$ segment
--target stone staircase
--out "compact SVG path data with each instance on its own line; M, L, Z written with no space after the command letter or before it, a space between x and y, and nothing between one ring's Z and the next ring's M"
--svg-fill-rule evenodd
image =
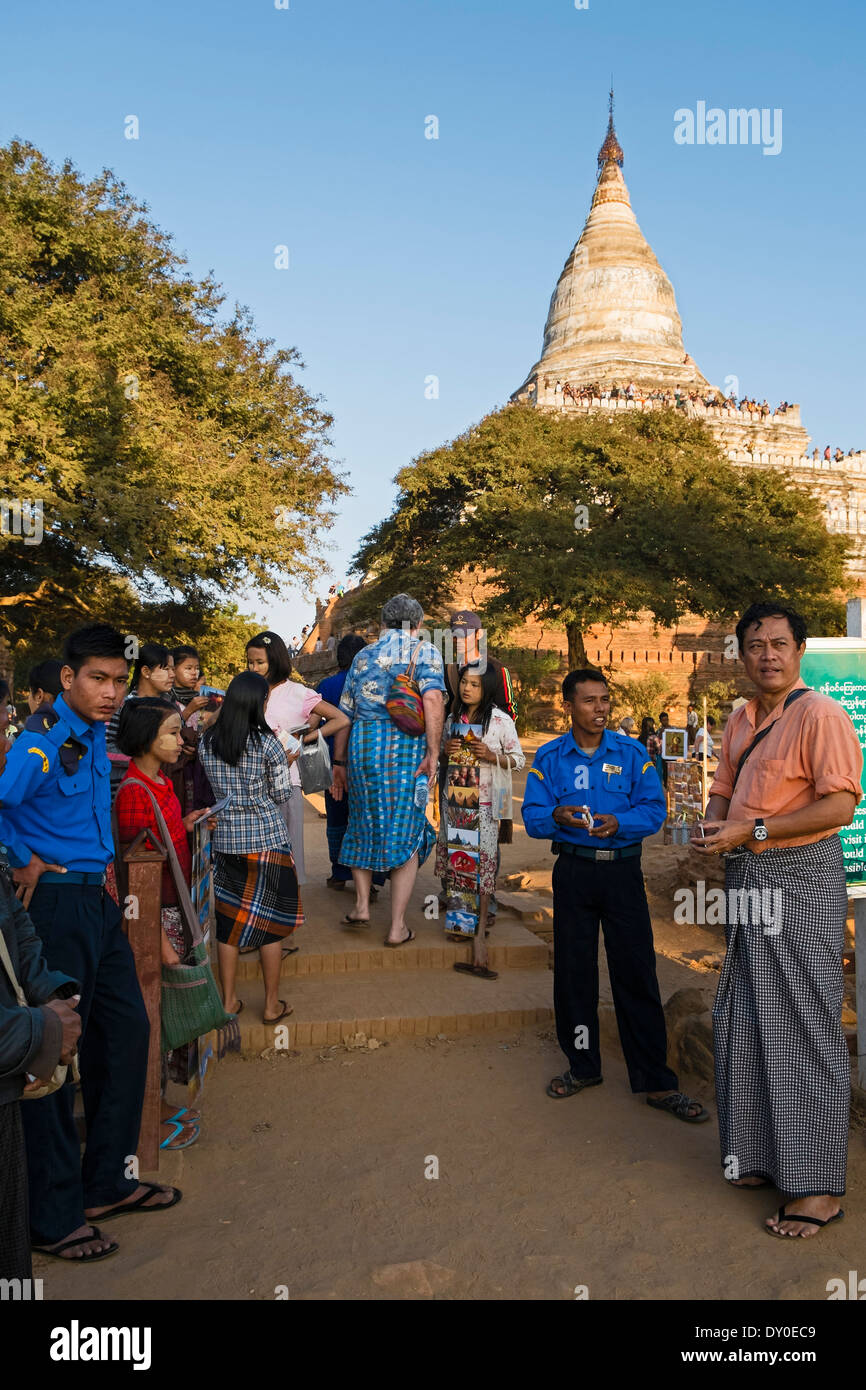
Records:
M264 993L257 953L240 957L236 990L245 1007L239 1019L243 1052L257 1054L273 1046L292 1049L338 1044L361 1034L383 1041L399 1036L453 1035L547 1023L552 1020L552 982L548 946L503 905L488 942L491 968L499 972L497 981L483 981L453 971L454 962L471 959L471 946L452 943L444 938L444 919L427 919L425 908L439 891L430 860L421 868L407 918L418 939L396 950L383 947L389 924L389 887L385 885L371 909L371 927L354 929L340 924L355 899L350 887L340 894L325 886L328 870L323 823L315 807L305 803L305 843L308 881L301 890L307 922L295 935L298 953L283 958L280 993L294 1011L277 1026L262 1023Z

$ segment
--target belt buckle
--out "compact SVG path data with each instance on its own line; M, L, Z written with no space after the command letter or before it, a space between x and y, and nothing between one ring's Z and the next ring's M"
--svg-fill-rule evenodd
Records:
M596 850L595 856L597 861L613 861L616 856L616 850Z

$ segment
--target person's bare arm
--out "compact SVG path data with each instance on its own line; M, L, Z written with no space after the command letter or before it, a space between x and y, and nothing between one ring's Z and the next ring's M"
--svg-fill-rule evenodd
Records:
M311 732L304 736L304 741L314 742L314 732L317 739L319 734L326 738L337 735L340 730L348 730L350 722L348 716L329 702L321 700L310 713L326 721L321 724L316 720L316 726L311 726ZM337 753L337 746L335 737L335 756L344 756Z
M806 806L788 814L766 818L765 823L769 833L768 846L775 840L793 838L816 834L851 823L858 800L853 793L845 791L831 792ZM723 853L752 840L755 819L711 821L709 814L704 823L707 844L693 843L693 848L702 853Z
M345 726L338 728L334 736L334 750L332 764L333 779L330 791L333 798L338 801L342 799L347 787L346 767L338 765L338 761L345 764L351 722L347 716L343 716L347 719Z
M444 721L444 699L441 690L436 689L424 692L422 699L425 717L426 753L416 771L415 776L425 775L432 780L437 769Z

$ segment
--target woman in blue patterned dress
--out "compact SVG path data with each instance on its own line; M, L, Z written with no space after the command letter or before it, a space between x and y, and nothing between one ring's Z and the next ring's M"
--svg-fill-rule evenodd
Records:
M435 778L444 713L445 682L442 657L432 644L420 641L418 633L423 619L423 606L406 594L397 594L382 609L380 638L357 654L348 673L339 707L351 720L351 732L341 731L335 735L334 784L332 793L338 801L346 791L346 747L348 741L348 780L349 820L341 851L341 862L352 869L356 898L354 910L343 919L347 927L369 926L369 898L373 871L390 872L392 922L385 944L395 948L415 938L404 919L417 872L435 842L435 832L426 817L426 804L416 805L416 785L419 778ZM416 737L395 726L385 705L395 677L404 673L414 658L414 675L423 699L426 731Z

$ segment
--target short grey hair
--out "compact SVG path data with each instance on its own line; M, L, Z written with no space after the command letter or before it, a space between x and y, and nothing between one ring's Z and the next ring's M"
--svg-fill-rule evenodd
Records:
M412 597L404 593L399 593L388 600L383 607L381 615L381 624L383 628L400 629L405 622L413 629L420 626L423 620L424 612L422 605Z

